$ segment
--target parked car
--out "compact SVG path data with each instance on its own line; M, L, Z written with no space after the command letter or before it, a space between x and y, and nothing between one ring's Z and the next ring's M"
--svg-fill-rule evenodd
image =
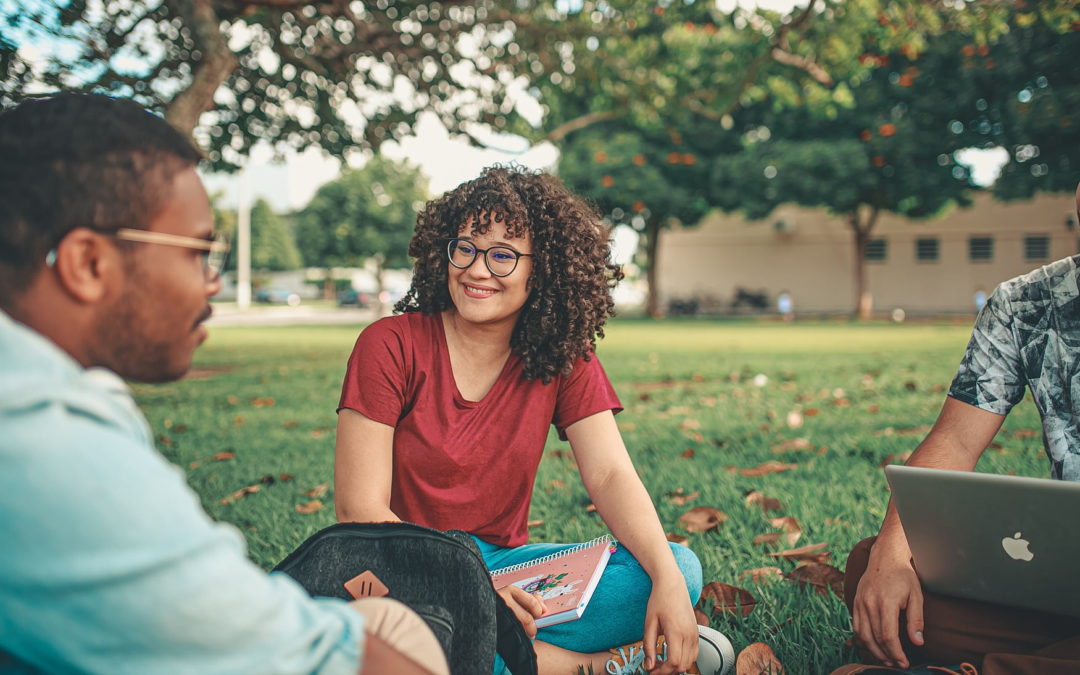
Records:
M364 291L358 291L354 289L346 289L338 294L338 305L342 307L350 306L361 307L365 307L369 305L373 299L372 294Z
M260 289L255 292L255 301L260 303L277 304L286 304L290 306L296 306L300 304L301 298L299 294L294 291L278 288L280 289Z

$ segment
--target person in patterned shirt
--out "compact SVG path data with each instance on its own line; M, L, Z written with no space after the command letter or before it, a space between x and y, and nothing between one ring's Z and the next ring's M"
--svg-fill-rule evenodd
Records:
M1080 481L1080 395L1074 397L1070 386L1080 375L1080 255L1056 261L998 286L979 313L973 333L937 421L907 463L912 466L971 471L1013 407L1030 391L1042 420L1043 438L1053 479ZM912 661L963 662L981 663L984 675L1035 673L1043 675L1080 672L1080 619L942 596L923 591L910 561L911 553L894 505L890 504L879 534L856 545L847 562L846 597L857 641L864 656L886 665L907 669ZM1078 185L1077 208L1080 213L1080 189Z

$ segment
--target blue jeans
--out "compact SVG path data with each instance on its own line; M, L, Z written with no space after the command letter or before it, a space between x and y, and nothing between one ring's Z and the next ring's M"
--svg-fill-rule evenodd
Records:
M539 629L536 639L576 652L590 653L601 651L640 640L643 636L646 606L652 587L650 578L632 555L621 544L610 558L597 587L581 618ZM529 544L514 548L499 547L473 537L479 547L487 568L493 570L537 559L578 545L545 543ZM702 589L702 569L697 557L688 547L670 543L677 564L685 579L690 603L697 603ZM496 655L494 673L504 673L503 660Z

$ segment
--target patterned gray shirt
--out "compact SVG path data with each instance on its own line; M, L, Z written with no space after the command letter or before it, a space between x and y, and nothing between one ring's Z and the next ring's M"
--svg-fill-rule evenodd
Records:
M999 285L979 314L969 343L948 396L1002 416L1023 399L1025 385L1029 387L1042 420L1044 445L1051 464L1051 477L1080 482L1080 290L1080 255L1058 261ZM1077 396L1073 397L1072 384L1076 382Z

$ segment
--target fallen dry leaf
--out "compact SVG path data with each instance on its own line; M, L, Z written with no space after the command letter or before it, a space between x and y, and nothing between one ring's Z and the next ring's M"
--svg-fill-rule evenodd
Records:
M786 671L770 646L760 641L749 645L740 652L736 660L735 675L784 675Z
M235 459L235 453L230 451L222 451L224 452L219 452L213 455L211 459L214 461L226 461Z
M822 549L827 547L829 543L821 542L823 543L811 544L796 548L766 554L771 557L780 557L789 560L812 562L822 563L830 557L831 553Z
M797 468L798 464L790 464L781 462L774 460L770 460L752 468L740 468L733 466L728 466L726 470L730 473L738 473L744 476L751 477L757 477L786 471Z
M811 417L819 415L819 410L816 408L808 408L803 411L803 415L806 417Z
M233 422L235 426L239 426L244 424L245 420L243 416L237 415L238 416L234 417Z
M259 480L259 482L265 485L269 485L274 484L275 480L274 476L269 474L262 476Z
M689 541L688 537L678 534L669 531L666 535L668 541L685 546L688 546Z
M709 582L703 589L697 607L706 609L711 603L713 615L725 612L747 616L753 611L757 601L751 593L741 588L719 582Z
M295 428L300 424L297 420L288 420L283 423L283 427L288 429Z
M770 449L775 453L780 453L792 451L808 450L812 450L813 448L812 444L805 438L801 437L782 442L782 443L775 445Z
M868 406L867 411L868 413L875 414L879 412L882 407L878 404L872 404Z
M543 525L544 521L542 519L540 520L531 520L527 521L527 527L537 527Z
M247 495L258 492L262 489L262 485L256 484L257 485L252 485L239 489L228 496L220 500L220 504L227 505Z
M752 541L752 545L756 546L771 545L779 543L781 538L785 534L780 532L772 532L770 533L765 533L755 536Z
M694 533L707 531L716 529L729 518L725 513L712 507L701 506L694 508L680 516L679 520L683 525L687 532Z
M189 468L192 469L198 468L200 466L200 462L198 461L193 461L189 463Z
M708 617L705 613L700 610L695 608L695 616L697 624L704 626L709 626L710 622Z
M784 516L782 517L772 518L769 522L771 526L776 528L781 529L785 532L801 532L802 528L794 517L788 516Z
M685 418L679 427L684 431L700 429L701 424L697 419L691 418Z
M170 447L174 445L172 439L167 436L163 435L159 435L157 440L162 446Z
M275 405L275 399L268 397L259 397L252 399L252 405L257 408L268 407Z
M763 512L777 510L781 510L783 507L782 503L777 499L766 496L764 493L755 490L748 493L745 498L745 503L747 506L758 505Z
M679 488L666 495L670 502L678 506L682 506L700 496L700 491L695 490L694 492L687 494L683 494L682 488Z
M834 566L822 563L811 563L797 568L786 575L787 579L798 582L801 588L807 585L813 586L816 592L822 595L827 595L830 589L840 598L844 598L844 573Z
M280 481L285 482L292 480L295 476L292 474L281 474L277 477Z
M316 499L304 504L298 505L294 508L298 513L305 514L312 514L322 509L324 505L321 501Z
M681 453L680 458L692 459L695 455L695 449L689 448Z
M585 511L588 513L596 512L597 510L595 504L590 503L585 507Z
M839 407L846 407L850 406L850 400L846 398L837 398L832 401L832 405Z
M327 493L329 487L329 483L323 483L303 492L304 494L315 499L322 497Z
M787 413L786 420L787 425L791 428L799 428L803 426L804 420L803 414L797 410L793 410Z
M1032 438L1036 437L1040 434L1036 431L1031 429L1019 429L1012 434L1013 439Z
M894 463L905 463L910 457L912 453L909 451L898 453L890 453L880 462L880 466L884 467Z
M783 572L779 567L767 566L744 571L738 576L741 578L750 578L752 582L756 584L769 583L783 579Z
M227 403L234 406L238 404L239 403L239 399L234 395L229 395L227 398Z

